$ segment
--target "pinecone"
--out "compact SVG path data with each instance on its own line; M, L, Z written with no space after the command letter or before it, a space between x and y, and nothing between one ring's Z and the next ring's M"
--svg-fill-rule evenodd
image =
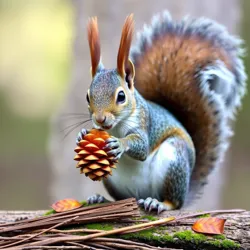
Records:
M117 168L114 164L113 157L108 156L106 152L110 149L104 149L106 139L107 139L111 136L105 131L94 129L92 129L88 134L84 136L83 140L80 141L78 146L73 150L78 154L74 158L74 160L78 161L77 168L80 168L80 173L90 178L95 181L99 181L103 178L107 178L109 174L112 175L112 168Z

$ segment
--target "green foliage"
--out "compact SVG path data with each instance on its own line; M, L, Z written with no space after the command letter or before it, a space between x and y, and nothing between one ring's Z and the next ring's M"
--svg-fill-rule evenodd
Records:
M56 214L56 211L54 209L50 209L52 210L49 210L43 214L43 216L47 216L52 214Z
M167 234L166 235L160 234L158 232L157 228L151 228L153 229L149 229L134 233L125 234L120 236L120 238L127 239L131 239L135 240L136 239L145 242L151 243L155 243L156 245L161 244L173 243L173 237Z
M173 235L174 239L175 237L183 241L193 243L197 245L202 244L211 245L218 248L225 249L238 249L240 246L241 245L231 240L225 239L227 238L223 235L218 235L211 237L214 239L211 239L206 236L202 234L195 233L189 230L186 231L180 232L178 232Z
M237 243L231 240L225 239L221 240L221 241L219 240L209 241L209 244L214 246L218 248L225 249L236 249L240 248L240 244Z
M1 192L0 197L4 204L4 209L17 210L34 210L43 208L49 201L49 185L51 174L49 170L48 153L48 143L50 116L56 111L60 102L64 95L69 77L70 68L71 44L73 28L73 9L70 1L64 0L37 1L31 0L19 1L11 0L1 0L0 5L0 28L1 32L0 69L0 136L1 140L0 147L0 163L1 169L5 174L0 177L1 186L9 192ZM13 181L7 183L4 179ZM61 132L62 139L65 133Z
M204 242L208 239L207 238L205 235L201 234L193 233L193 232L189 230L185 230L187 231L178 232L173 235L174 238L178 238L179 239L186 242L191 242L197 244L199 244Z
M213 237L214 239L218 239L222 240L226 239L225 235L214 235Z
M145 215L139 218L140 219L146 219L150 221L154 221L158 220L158 218L151 215Z

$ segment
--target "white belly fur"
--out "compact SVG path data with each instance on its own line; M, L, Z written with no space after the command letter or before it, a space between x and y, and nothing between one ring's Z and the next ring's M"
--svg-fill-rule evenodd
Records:
M109 177L108 180L117 191L126 197L134 197L138 199L150 197L155 198L159 200L162 195L167 170L169 165L169 161L174 160L175 156L175 149L169 144L165 140L158 149L148 156L145 162L135 160L129 157L125 154L122 156L117 165L117 169L114 169L112 176Z
M117 169L114 169L112 175L108 177L107 182L111 184L114 189L124 197L128 198L130 197L134 197L137 199L144 199L148 197L155 198L159 200L164 190L164 184L169 164L169 161L175 160L176 153L174 147L166 141L161 144L159 148L149 155L145 161L141 161L135 160L125 154L119 159L119 163L115 165L117 165ZM126 122L128 126L116 126L110 133L114 136L118 138L123 138L127 132L126 130L135 126L137 122L136 118L138 114L135 114L140 111L137 109L134 116L127 120Z

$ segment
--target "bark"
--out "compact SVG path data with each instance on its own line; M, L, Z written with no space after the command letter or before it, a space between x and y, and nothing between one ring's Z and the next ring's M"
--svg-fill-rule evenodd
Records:
M111 236L112 238L121 237L127 240L144 243L151 245L160 246L166 248L191 249L214 249L212 250L228 248L229 249L250 249L250 212L248 211L241 213L221 213L216 215L216 217L227 219L225 226L225 233L226 239L220 239L209 236L204 236L203 239L193 233L188 236L186 232L190 232L192 225L196 219L195 218L182 220L177 223L172 222L165 226L157 227L153 229L149 229L145 232L125 234L121 236ZM0 211L0 226L4 223L13 222L17 220L22 220L28 218L34 218L43 215L45 211ZM187 211L177 211L165 212L158 216L153 214L150 216L141 211L141 219L155 220L172 216L178 217L186 215L193 214L193 212ZM112 222L108 224L114 226L114 228L125 227L124 223L116 222ZM98 238L94 240L96 244L99 241L104 241L109 238ZM102 223L98 223L99 227L102 227ZM107 226L107 222L104 222L103 225ZM236 245L240 243L240 247ZM92 230L93 234L96 231ZM62 249L59 246L58 249ZM77 228L79 229L79 224ZM138 224L137 220L136 224Z
M179 19L185 15L200 16L205 16L214 19L227 27L231 33L236 33L240 20L240 0L205 0L201 1L197 0L156 0L152 2L151 0L123 0L119 1L107 0L103 1L95 0L73 0L72 3L75 10L75 38L73 50L73 54L72 77L64 100L60 109L53 119L53 123L51 131L50 147L52 180L50 189L51 191L51 201L60 199L64 197L75 197L80 199L84 199L94 193L99 193L110 199L107 193L104 189L101 183L95 183L79 174L75 167L74 157L75 137L82 127L78 127L70 133L67 137L63 139L64 134L61 131L70 124L80 121L72 119L69 123L61 119L63 113L87 113L86 100L86 92L91 80L89 71L90 63L89 50L86 35L86 27L87 19L91 16L98 16L101 41L102 56L104 64L107 68L115 66L122 25L126 16L130 13L134 13L137 30L142 28L144 22L149 22L151 18L154 14L166 9L170 11L174 18ZM225 168L222 166L214 171L210 177L202 199L191 208L193 209L212 209L221 207L221 193L225 175Z

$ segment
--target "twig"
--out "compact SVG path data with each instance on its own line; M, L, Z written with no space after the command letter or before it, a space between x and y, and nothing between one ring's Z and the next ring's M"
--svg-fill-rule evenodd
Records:
M246 211L240 209L228 210L219 210L207 211L174 217L165 218L158 220L116 229L108 231L100 230L81 229L67 230L59 230L55 228L67 223L71 224L72 220L76 223L87 223L96 221L100 222L109 220L108 221L125 218L128 216L138 216L138 208L135 199L129 199L129 202L115 202L105 206L94 206L87 209L81 208L72 211L44 217L41 219L23 220L21 225L19 222L5 228L0 228L0 232L8 232L13 230L22 229L30 230L34 228L38 230L32 232L39 232L31 235L29 234L11 237L4 237L0 238L0 249L6 248L14 250L27 249L56 249L54 244L63 243L74 245L71 249L90 249L90 247L98 249L102 244L102 248L111 249L123 248L126 249L138 249L158 249L147 245L140 245L143 243L130 242L119 239L107 238L99 238L101 237L116 234L136 232L154 227L160 225L168 224L171 225L185 223L191 223L184 220L202 215L207 214L240 213ZM80 233L78 232L91 233L85 236L67 235L67 233ZM41 235L49 231L56 234L41 236ZM63 248L57 245L57 249L68 249L70 248ZM52 225L51 227L43 230L41 229L49 226ZM25 244L18 246L14 246L24 242ZM34 239L32 242L27 243L25 242ZM84 244L78 243L83 240ZM4 240L8 240L10 242L4 242Z
M84 247L86 246L77 242L64 242L71 245L82 247Z
M99 242L99 244L106 246L116 247L116 249L130 249L147 250L169 250L169 248L165 248L155 247L150 245L137 243L137 242L130 241L126 241L122 242L123 241L118 242L114 241L102 241L104 242Z
M89 229L76 229L64 230L54 229L49 232L51 233L62 233L66 234L81 233L97 233L102 232L105 230ZM40 229L39 231L41 231Z
M66 220L51 227L42 231L41 232L34 235L32 235L29 237L13 243L4 246L5 248L8 247L20 244L21 243L25 242L32 239L45 233L57 227L61 226L70 222L73 221L79 217L80 216L76 216L76 217L69 219ZM2 248L1 246L0 249Z
M37 227L41 225L53 225L54 221L61 222L57 220L64 220L71 217L78 215L82 217L84 214L85 220L89 217L98 216L105 214L114 214L122 212L129 212L132 214L125 216L135 216L139 213L137 203L133 197L128 199L114 202L110 203L105 203L93 206L82 207L74 210L58 213L46 216L42 216L38 218L24 220L5 224L4 228L0 228L0 233L11 231L23 229L29 229L33 227ZM114 218L115 220L115 215Z
M153 249L160 249L157 247L151 246L149 245L144 243L136 242L130 240L126 240L117 238L110 238L101 237L93 239L92 238L91 242L100 242L98 243L105 242L114 242L124 244L135 244L139 246L149 247L150 246L152 250Z
M102 245L107 246L115 247L119 249L128 249L132 250L136 249L141 250L151 250L154 248L149 247L145 247L139 246L135 244L128 245L116 243L110 242L102 242Z
M111 203L107 203L97 204L93 206L87 206L78 208L74 210L67 211L53 214L45 216L41 216L36 218L23 220L21 221L12 222L4 224L0 224L2 226L6 227L25 223L29 222L35 222L50 218L57 218L62 216L69 215L75 216L78 215L74 213L79 212L86 212L90 210L96 210L100 208L102 211L108 207L112 207L117 205L122 207L123 206L130 206L134 204L137 204L135 199L133 198L129 198L124 200L116 201ZM12 212L15 214L16 214L16 212ZM1 214L1 210L0 212Z
M137 204L135 199L129 199L128 198L129 202L118 202L110 203L109 206L106 205L105 209L99 206L98 207L94 206L91 209L81 208L74 210L74 213L65 212L55 216L54 215L43 217L43 219L30 221L30 220L23 221L23 224L18 223L15 225L8 226L4 228L0 228L0 233L24 229L32 229L47 226L52 226L55 224L59 223L68 218L72 218L72 216L79 216L77 222L86 223L103 220L108 220L106 219L113 220L120 219L124 217L134 216L138 216L139 212Z
M59 222L68 218L72 218L72 215L65 215L67 216L62 216L58 218L54 219L55 218L46 219L36 222L27 223L15 226L7 227L0 230L0 233L12 231L17 230L26 229L30 229L39 227L43 226L47 226L51 225L56 224ZM92 214L91 215L87 214L77 213L73 215L75 216L79 216L79 221L83 222L83 221L87 223L88 222L96 219L96 216L99 220L100 219L108 217L114 217L114 219L116 218L117 214L114 214L114 210L113 212L110 216L103 214L103 211L99 211ZM122 216L129 216L131 214L127 213L124 215L122 213ZM120 212L120 211L117 207L118 212Z
M135 229L128 231L126 231L119 234L122 234L133 233L141 231L150 229L154 227L154 225L149 225L151 226L141 228Z
M175 217L168 217L170 218L166 218L151 222L141 224L137 225L130 226L112 230L88 235L84 236L71 236L59 237L55 239L54 238L52 239L43 240L39 242L34 242L29 244L29 246L35 246L39 244L41 246L54 244L67 241L84 241L99 237L104 236L121 233L126 231L130 231L134 229L140 228L144 228L153 225L160 225L168 223L170 221L176 220L175 219ZM13 248L16 249L20 249L18 248Z
M215 214L232 213L241 213L246 211L247 210L239 209L233 209L231 210L219 210L205 211L192 214L188 215L181 216L176 218L176 221L182 220L184 219L191 218L204 215L209 214Z
M31 250L46 249L54 249L58 250L69 249L73 249L77 250L82 249L89 249L93 250L93 248L91 247L86 246L85 248L78 246L26 246L28 247L23 247L20 249L24 250L28 250L29 248L29 250L33 249Z
M42 245L53 244L62 242L67 241L84 241L96 238L97 237L105 236L115 234L121 233L137 229L144 229L150 227L148 226L153 226L165 224L176 219L176 221L179 220L183 220L183 219L195 217L206 214L229 213L243 212L246 210L216 210L212 211L206 211L189 215L181 216L177 218L172 217L159 220L142 224L125 227L108 231L100 232L85 236L70 236L60 237L56 239L51 239L43 240L38 243L38 242L31 243L30 245L34 245L35 246L37 244Z
M81 249L89 249L89 245L85 243L85 244L86 245L75 242L64 242L70 245L81 247ZM92 246L91 250L95 250L97 248L93 248Z
M142 224L134 225L126 227L116 229L108 231L106 231L89 235L83 237L85 238L81 240L87 240L99 237L110 235L114 234L123 233L127 231L130 231L134 229L144 228L148 228L150 226L155 226L165 224L171 221L175 220L175 217L171 217L167 218L164 218L156 221L144 223Z
M113 250L118 250L115 248L110 247L95 243L89 242L86 244L89 246L96 247L98 249Z

